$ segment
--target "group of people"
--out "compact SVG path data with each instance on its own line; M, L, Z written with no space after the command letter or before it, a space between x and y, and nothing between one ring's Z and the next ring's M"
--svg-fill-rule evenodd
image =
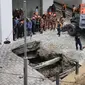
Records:
M77 8L75 5L72 5L72 17L75 17L76 13L79 13L80 11L80 4ZM62 12L62 16L65 18L66 18L66 14L67 6L66 4L62 4L62 10L61 8Z
M28 36L32 36L32 34L35 34L37 32L43 33L43 31L48 30L46 29L55 30L57 27L58 25L58 34L60 37L60 29L63 23L63 17L60 17L59 21L57 18L57 14L54 12L49 12L45 14L44 13L41 17L39 14L34 13L32 17L31 18L27 18L26 21L27 34ZM15 40L19 38L22 38L24 35L24 16L23 18L24 14L23 16L23 10L21 9L19 10L14 10L13 13L13 40Z
M74 4L72 7L72 17L75 17L76 15L76 13L80 13L80 4L77 8Z
M24 36L24 14L22 9L17 9L13 10L13 39L14 41L19 38Z
M36 14L35 12L31 18L26 18L26 25L27 35L33 37L31 36L37 32L44 33L42 32L48 29L51 30L55 30L57 27L57 34L60 38L61 33L61 29L64 22L64 18L66 18L66 14L65 13L66 9L66 5L64 4L63 3L62 10L62 14L63 16L59 18L61 19L57 19L57 15L56 12L47 12L45 15L44 13L41 17L38 13ZM15 40L19 38L22 38L24 35L24 16L23 18L24 14L22 9L16 10L18 9L14 10L13 11L13 40ZM76 49L78 49L78 43L80 46L80 50L82 50L82 45L79 38L78 39L78 35L76 36L75 37L76 45ZM73 18L75 16L75 12L78 11L78 7L77 9L73 4L72 16Z

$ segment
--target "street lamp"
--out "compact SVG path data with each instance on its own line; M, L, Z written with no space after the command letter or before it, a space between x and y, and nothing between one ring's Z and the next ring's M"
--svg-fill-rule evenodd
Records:
M28 62L27 53L27 49L26 36L26 19L27 15L26 4L26 0L24 0L23 3L24 16L24 85L28 85L28 81L27 83L28 77L28 73L27 75L28 69L27 68Z

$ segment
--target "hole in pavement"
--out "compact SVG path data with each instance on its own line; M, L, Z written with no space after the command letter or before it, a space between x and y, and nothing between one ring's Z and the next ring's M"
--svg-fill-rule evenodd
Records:
M44 48L43 51L40 49L42 49L40 46L40 42L34 41L36 42L27 43L27 56L30 63L30 66L37 70L38 71L42 74L47 78L51 80L51 81L55 81L56 79L56 72L60 72L59 73L61 79L65 78L68 74L75 70L75 65L74 61L66 57L62 54L55 53L51 53L49 54L45 52L47 52ZM23 59L24 55L24 45L22 45L12 50L12 52L19 56L20 57L22 57ZM39 52L42 51L41 53L41 55Z

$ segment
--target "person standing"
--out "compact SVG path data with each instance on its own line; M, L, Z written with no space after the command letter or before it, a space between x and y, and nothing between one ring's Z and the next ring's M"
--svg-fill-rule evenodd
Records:
M26 25L28 33L28 36L32 37L32 21L29 19L26 20Z
M39 8L40 7L36 6L36 9L35 12L37 16L39 13Z
M52 26L54 31L56 27L57 18L55 12L53 15L52 25L54 26Z
M45 31L45 23L43 18L42 16L40 23L40 28L42 32Z
M16 16L13 21L13 38L14 42L17 37L18 40L18 31L19 33L18 28L19 20Z
M21 20L20 23L20 38L24 37L24 20Z
M61 29L61 25L59 21L58 20L57 29L57 33L58 31L57 35L60 37L61 31L60 27Z
M73 5L72 10L72 17L75 17L76 8L75 5Z
M80 35L78 34L75 35L75 40L76 50L78 50L78 44L80 46L80 50L82 50L82 44L80 39Z
M39 32L40 32L40 21L38 17L36 20L36 31Z
M32 33L35 34L36 26L36 21L35 17L32 17Z
M65 19L66 17L66 4L63 4L62 7L62 14Z

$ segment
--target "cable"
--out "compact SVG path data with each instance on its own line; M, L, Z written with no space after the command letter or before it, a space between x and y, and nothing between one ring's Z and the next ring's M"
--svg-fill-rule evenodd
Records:
M12 34L13 30L12 30L8 36L7 35L6 39L9 39L10 35ZM0 49L1 50L4 45L4 43L3 43Z
M6 39L8 39L13 32L13 30L12 30Z

